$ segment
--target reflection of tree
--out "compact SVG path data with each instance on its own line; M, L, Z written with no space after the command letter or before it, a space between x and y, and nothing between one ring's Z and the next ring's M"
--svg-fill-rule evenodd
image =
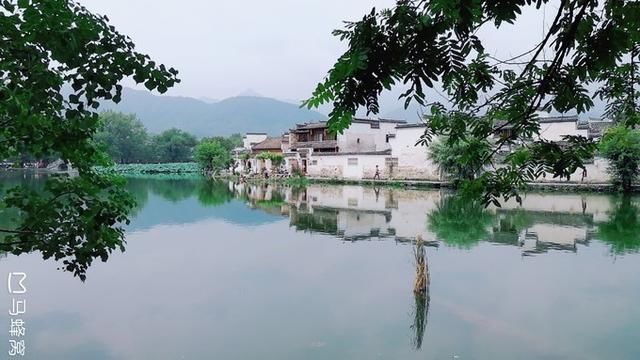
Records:
M421 348L427 324L430 298L429 290L430 284L430 278L428 264L423 241L421 237L418 237L414 250L414 255L416 270L416 278L414 284L414 299L415 303L414 316L414 320L411 327L414 331L412 339L412 344L417 351Z
M227 183L218 181L210 181L202 181L198 183L197 189L197 193L198 199L201 204L205 206L218 206L223 204L232 200L234 196L233 192L230 190Z
M337 234L338 229L337 224L337 218L338 214L337 210L325 209L316 209L312 212L302 212L293 207L291 210L291 224L295 226L296 230L303 231L318 232L328 234Z
M284 194L280 192L280 189L272 189L270 199L259 200L253 199L249 199L253 207L264 211L271 214L280 215L282 212L282 208L286 203Z
M200 180L190 179L164 179L160 180L148 180L148 184L149 190L165 199L175 203L186 199L194 195L195 190L201 182Z
M640 217L639 219L640 210L637 205L633 202L631 197L625 196L614 200L612 210L608 212L609 217L607 222L598 225L597 234L599 239L610 246L612 254L622 254L638 252L640 249Z
M480 201L455 195L442 198L436 209L428 215L429 229L444 243L462 248L470 248L479 241L489 237L489 228L493 220L493 215L482 205Z
M136 178L128 178L127 181L126 188L134 198L136 202L135 206L132 210L130 216L134 217L143 209L148 201L149 185L149 180L140 179Z

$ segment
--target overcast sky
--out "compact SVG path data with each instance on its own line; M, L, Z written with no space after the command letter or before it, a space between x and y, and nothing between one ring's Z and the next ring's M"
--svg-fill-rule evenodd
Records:
M342 20L358 20L373 7L382 8L392 6L396 1L387 0L180 0L78 0L92 11L107 15L119 31L131 37L140 51L147 53L155 60L179 69L182 82L167 94L220 99L241 94L250 89L264 96L288 100L299 100L308 97L315 86L345 49L345 45L330 34L332 30L342 26ZM516 27L507 27L498 32L489 29L480 33L492 53L499 57L507 58L528 49L542 38L542 23L551 21L544 15L555 11L554 5L548 5L546 9L525 12ZM385 101L387 110L400 105L395 96L388 95Z
M219 0L78 0L92 11L106 15L120 32L130 36L140 50L147 53L157 60L178 69L183 82L171 90L170 94L200 97L223 98L233 96L250 89L266 96L285 99L300 99L308 96L318 82L345 48L330 32L340 26L342 20L359 18L373 6L387 7L393 4L393 0L247 0L241 1Z

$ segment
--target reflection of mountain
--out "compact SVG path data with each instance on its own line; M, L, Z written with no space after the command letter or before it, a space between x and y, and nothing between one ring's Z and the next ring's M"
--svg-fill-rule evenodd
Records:
M232 223L242 225L255 226L279 220L281 217L272 215L259 211L248 211L246 205L241 201L234 199L234 194L227 183L220 182L206 181L199 179L132 179L128 179L127 187L134 195L139 204L132 216L132 222L127 228L134 231L146 229L158 225L191 223L209 219L218 219Z
M215 207L203 207L195 196L178 202L173 203L156 195L150 195L147 203L132 220L128 229L132 231L138 231L150 228L159 225L193 223L209 219L216 219L239 225L255 226L281 220L281 217L272 215L259 211L252 211L248 210L245 204L238 200L234 200Z

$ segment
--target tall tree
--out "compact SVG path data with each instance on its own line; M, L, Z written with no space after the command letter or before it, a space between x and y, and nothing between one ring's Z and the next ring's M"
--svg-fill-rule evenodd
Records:
M140 120L138 120L134 114L126 114L110 111L100 113L100 127L95 137L95 139L99 146L103 146L105 150L115 162L126 163L147 161L150 154L148 150L149 144L149 137L146 129Z
M611 0L600 1L586 0L552 2L548 0L461 1L453 0L397 0L394 8L378 11L374 9L357 22L348 22L345 28L333 33L348 43L348 48L305 103L310 108L329 102L334 103L328 122L331 129L339 131L347 127L358 109L364 106L369 113L378 113L380 93L399 83L406 84L406 91L402 95L407 107L411 101L430 106L431 115L426 121L428 126L423 138L428 143L434 135L445 135L451 144L467 138L488 142L498 129L508 126L511 130L510 135L488 144L492 148L489 157L505 144L527 142L528 146L507 157L505 166L479 176L471 188L484 190L484 202L499 203L500 196L516 196L526 183L549 171L555 177L568 177L579 168L584 167L583 161L592 155L596 147L594 143L582 137L567 136L563 145L543 140L528 142L540 129L535 113L537 109L584 112L594 105L587 86L597 86L606 72L611 71L623 64L640 42L640 2ZM532 45L529 50L509 59L497 59L486 49L478 33L492 27L499 33L505 25L517 22L527 7L539 8L548 4L557 5L541 41ZM425 88L440 88L447 98L446 104L430 101L425 94Z
M218 136L211 137L202 139L201 142L210 141L215 141L222 145L227 151L231 152L235 148L242 146L242 135L236 133L228 137Z
M95 15L72 0L5 0L0 3L0 120L0 159L31 152L36 157L57 152L80 172L78 177L50 179L41 193L20 186L9 190L0 201L4 207L17 209L24 215L14 227L0 229L6 236L0 244L0 250L18 254L39 250L43 257L62 261L63 268L84 279L86 270L96 257L105 261L114 249L123 248L124 231L121 225L128 222L127 214L134 205L133 198L125 192L119 179L94 172L91 167L101 158L92 139L99 125L97 109L102 101L120 101L122 91L121 80L129 75L149 89L164 92L178 81L176 70L155 63L146 55L137 52L131 39L117 32L105 16ZM62 90L66 83L70 86L71 93Z
M599 145L601 154L609 160L609 171L617 185L625 192L631 192L633 183L637 180L640 175L640 130L635 129L619 125L606 131Z
M152 148L159 162L186 162L192 160L192 151L198 140L192 135L184 131L174 128L166 130L153 138L152 143Z
M194 148L194 158L202 169L208 172L213 171L214 173L219 171L228 167L232 161L230 151L218 141L214 140L205 140L207 141L202 141Z

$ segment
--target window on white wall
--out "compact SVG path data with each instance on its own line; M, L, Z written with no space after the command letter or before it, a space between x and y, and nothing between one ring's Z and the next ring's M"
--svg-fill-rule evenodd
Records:
M317 165L318 161L316 160L312 160L311 163L311 165Z
M357 166L358 164L358 158L348 158L348 165L351 166Z

